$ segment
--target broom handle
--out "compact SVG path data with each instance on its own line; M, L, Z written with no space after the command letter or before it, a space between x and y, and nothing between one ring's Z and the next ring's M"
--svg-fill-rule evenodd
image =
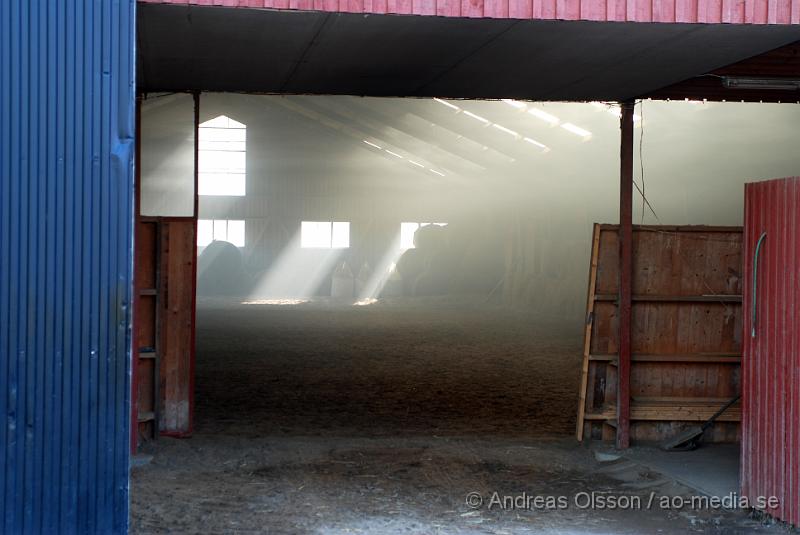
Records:
M713 424L716 419L740 399L741 395L740 393L724 405L713 415L701 426L704 431Z

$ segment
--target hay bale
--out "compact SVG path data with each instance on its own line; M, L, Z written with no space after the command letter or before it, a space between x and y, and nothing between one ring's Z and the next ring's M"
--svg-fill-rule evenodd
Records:
M197 294L203 296L240 296L246 293L251 283L251 279L245 271L243 259L241 252L236 246L226 241L212 241L198 257L197 286Z
M414 244L416 248L426 254L433 253L447 247L447 239L448 231L447 227L433 224L428 224L417 229L414 235Z

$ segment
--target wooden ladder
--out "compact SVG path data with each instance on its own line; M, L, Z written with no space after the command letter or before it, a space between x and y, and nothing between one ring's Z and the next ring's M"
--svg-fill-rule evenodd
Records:
M591 353L591 339L593 323L593 314L596 297L595 293L596 287L597 271L599 250L600 230L600 225L595 223L593 229L592 247L587 298L587 310L585 320L583 357L577 422L576 427L576 436L578 441L582 441L584 433L585 410L588 378L589 364Z

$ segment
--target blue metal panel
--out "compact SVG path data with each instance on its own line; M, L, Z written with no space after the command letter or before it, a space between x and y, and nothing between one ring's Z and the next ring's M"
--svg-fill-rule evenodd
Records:
M134 112L134 44L135 0L2 0L0 12L0 415L0 533L125 533L128 524L129 416L130 382Z

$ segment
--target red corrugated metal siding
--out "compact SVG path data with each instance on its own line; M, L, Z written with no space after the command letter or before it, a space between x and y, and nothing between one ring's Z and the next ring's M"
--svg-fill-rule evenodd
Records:
M546 0L139 0L150 3L302 10L380 14L433 15L451 17L500 18L546 20L575 20L637 22L692 23L781 24L800 24L800 0Z
M752 500L759 496L776 496L780 501L779 508L765 511L781 520L800 526L800 226L800 178L788 178L745 185L745 230L744 245L745 267L744 291L745 331L743 358L742 466L741 471L742 494ZM755 301L753 293L754 252L761 233L766 233L757 264ZM752 312L754 301L756 312L754 337Z

